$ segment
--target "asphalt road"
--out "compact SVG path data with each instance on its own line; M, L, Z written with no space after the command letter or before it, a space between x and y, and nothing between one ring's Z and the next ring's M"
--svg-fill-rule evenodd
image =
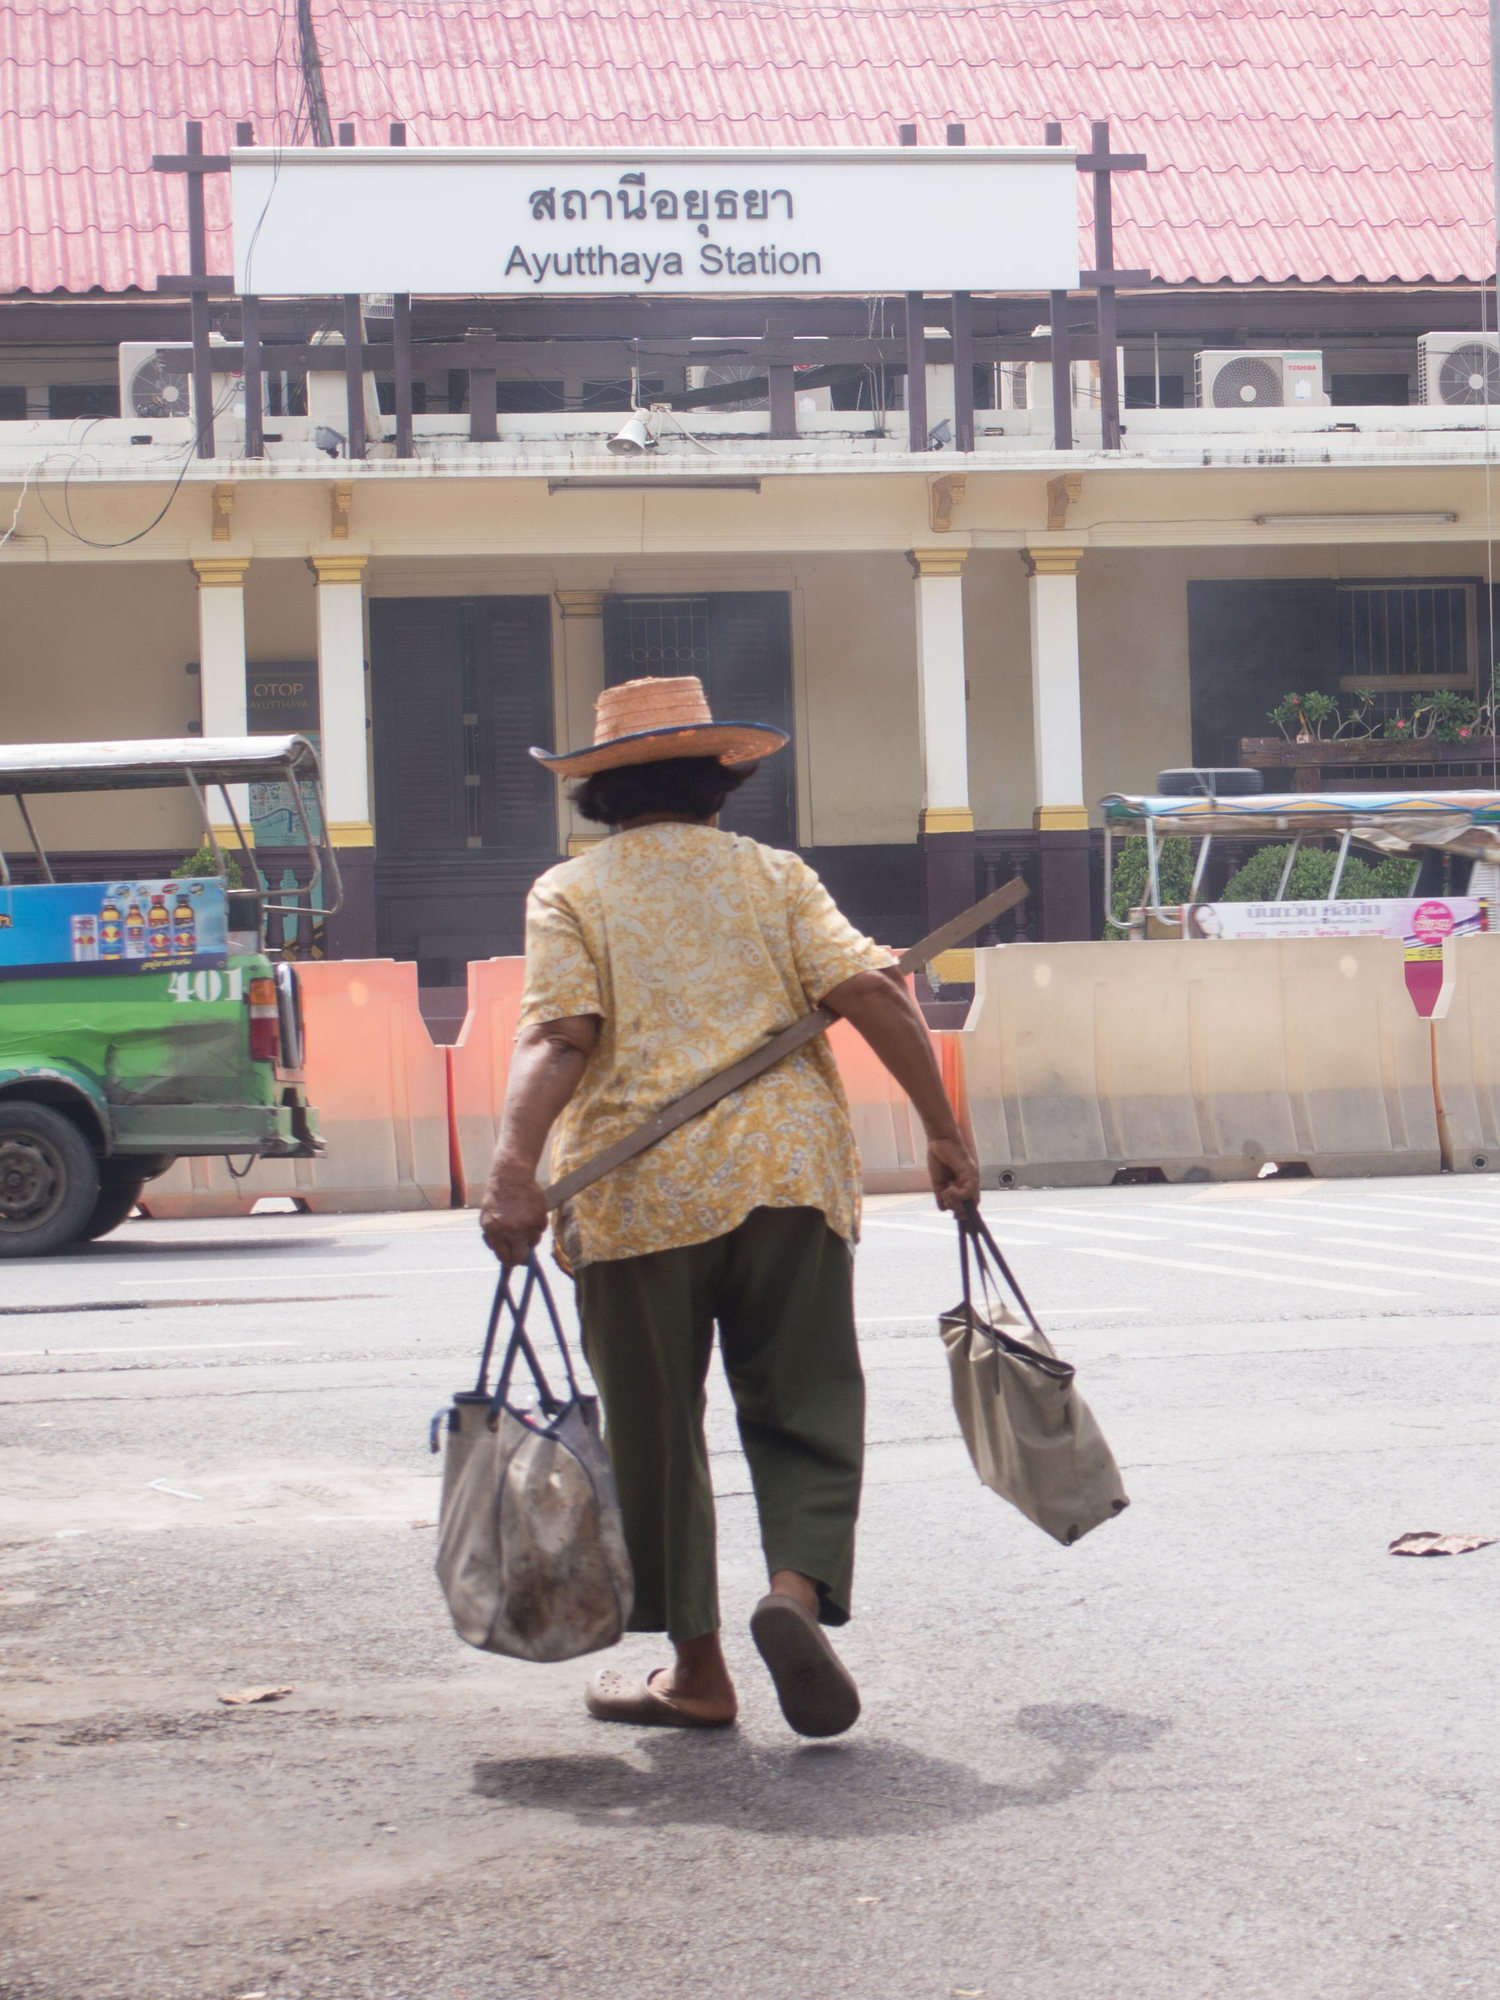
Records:
M292 2000L788 1996L788 2000L1243 2000L1365 2000L1498 1993L1500 1548L1422 1562L1385 1553L1406 1529L1500 1531L1500 1185L1430 1179L987 1196L987 1211L1115 1446L1134 1505L1073 1549L1061 1549L978 1485L957 1438L934 1317L958 1292L950 1228L915 1197L871 1201L857 1284L872 1413L855 1621L839 1641L864 1690L865 1717L846 1739L806 1745L787 1732L744 1627L762 1583L752 1507L721 1388L712 1408L728 1650L742 1689L742 1726L726 1736L629 1732L590 1721L579 1698L591 1662L541 1668L476 1655L453 1637L431 1570L438 1486L427 1421L471 1372L493 1272L469 1215L128 1225L85 1255L0 1268L0 1699L7 1728L0 1794L0 2000ZM273 1706L225 1708L218 1691L267 1684L295 1689ZM659 1661L662 1642L638 1636L617 1657L630 1667Z

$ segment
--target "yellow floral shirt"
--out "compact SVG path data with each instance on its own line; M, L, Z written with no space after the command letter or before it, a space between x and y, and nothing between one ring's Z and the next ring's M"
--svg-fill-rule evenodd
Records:
M814 872L799 857L711 827L665 822L618 833L540 877L527 900L526 979L519 1026L590 1014L601 1017L600 1035L577 1092L554 1128L551 1173L557 1178L593 1157L660 1108L758 1047L856 973L896 962L844 919ZM705 1241L734 1229L755 1207L815 1207L842 1238L858 1240L860 1166L844 1093L826 1038L820 1037L565 1204L554 1219L558 1258L569 1268Z

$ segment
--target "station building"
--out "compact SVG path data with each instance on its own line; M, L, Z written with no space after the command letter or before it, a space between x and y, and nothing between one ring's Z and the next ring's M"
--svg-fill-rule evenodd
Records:
M698 672L718 713L778 722L794 745L733 801L725 822L806 855L862 927L899 946L1019 868L1035 893L999 936L1097 937L1104 909L1097 801L1186 762L1236 762L1289 692L1370 693L1383 717L1451 689L1482 711L1467 739L1371 740L1356 758L1289 743L1284 766L1300 782L1492 782L1493 406L1499 395L1482 14L1472 0L1395 15L1358 0L1326 12L1256 4L1213 19L1165 0L851 13L693 0L670 21L640 0L514 4L462 15L361 0L301 8L133 6L58 14L23 0L6 19L12 45L0 245L0 729L12 741L298 728L318 736L347 902L326 924L311 911L296 948L413 959L435 1009L473 958L518 951L528 883L594 829L579 821L527 748L587 741L599 688L643 673ZM662 297L609 232L638 185L619 171L598 191L537 175L575 227L565 297L528 272L526 295L236 295L227 176L180 171L187 152L318 147L949 147L1074 147L1081 288L1069 292L840 295L799 269L794 293L757 286L769 218L728 165L713 221L743 289ZM189 801L39 802L40 832L68 873L161 872L197 841ZM0 839L23 880L25 835L4 803ZM956 953L934 975L962 993L970 965Z

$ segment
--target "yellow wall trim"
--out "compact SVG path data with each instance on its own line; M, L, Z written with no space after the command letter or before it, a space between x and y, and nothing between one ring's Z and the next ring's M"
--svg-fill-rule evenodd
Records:
M216 484L212 490L211 539L215 542L227 542L231 540L235 490L232 484Z
M576 834L569 837L567 844L567 854L571 859L587 852L607 838L605 834Z
M336 585L361 584L368 557L364 555L341 554L330 556L315 555L309 558L309 566L313 569L319 585Z
M195 558L193 564L200 588L242 588L245 573L249 566L249 558Z
M923 809L921 820L922 831L928 833L972 832L974 827L973 813L970 808L937 808L929 807Z
M329 842L334 848L370 847L376 843L373 826L367 821L355 822L329 822L327 831Z
M1036 808L1033 815L1034 830L1079 830L1088 828L1088 809L1084 804L1043 806Z
M966 983L971 985L975 979L974 951L971 947L945 951L932 961L928 969L930 977L935 977L942 985Z
M1054 547L1050 548L1032 548L1023 552L1023 559L1031 576L1046 576L1075 575L1084 552L1084 547Z
M907 554L917 578L956 578L961 576L967 548L913 548Z
M607 592L601 590L568 589L555 591L555 595L563 618L602 619Z

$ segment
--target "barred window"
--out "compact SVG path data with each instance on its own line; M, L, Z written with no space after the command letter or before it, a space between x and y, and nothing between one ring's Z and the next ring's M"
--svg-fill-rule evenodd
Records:
M624 679L692 674L707 682L708 642L708 601L706 597L625 597L621 602L624 623L622 652L612 678Z
M1476 680L1477 628L1474 583L1420 583L1340 585L1337 592L1341 689L1346 690L1453 687L1472 689Z

